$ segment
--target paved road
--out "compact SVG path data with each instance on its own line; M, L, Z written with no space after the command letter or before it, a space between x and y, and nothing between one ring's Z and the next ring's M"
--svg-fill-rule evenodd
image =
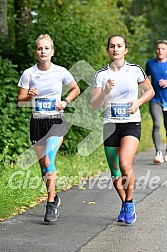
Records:
M43 217L46 210L43 203L13 218L0 223L0 252L89 252L155 252L153 251L163 252L167 252L167 202L166 198L167 188L167 162L160 165L154 165L152 161L154 154L152 150L145 153L139 153L136 157L134 164L135 178L135 182L134 199L136 203L137 220L135 224L129 226L123 223L115 222L120 209L120 204L119 199L110 181L110 173L102 174L94 180L90 180L84 186L86 190L81 190L76 186L68 191L59 193L63 204L59 207L60 215L57 222L51 225L43 222Z

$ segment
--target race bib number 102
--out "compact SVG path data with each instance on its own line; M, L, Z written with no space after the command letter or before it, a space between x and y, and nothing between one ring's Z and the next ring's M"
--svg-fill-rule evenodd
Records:
M49 99L47 98L35 98L35 111L39 111L37 112L44 111L55 111L55 107L56 99L54 98Z
M130 115L128 112L128 108L130 107L130 103L117 103L115 104L111 104L111 117L114 118L127 118L127 120Z

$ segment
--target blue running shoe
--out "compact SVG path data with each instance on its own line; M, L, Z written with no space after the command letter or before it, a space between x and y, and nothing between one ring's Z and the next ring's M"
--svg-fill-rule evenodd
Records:
M122 208L121 206L120 214L118 216L117 221L120 222L124 222L125 220L125 203L122 203Z
M136 221L136 217L135 208L134 202L130 203L131 202L125 202L125 220L126 224L131 224L135 222Z

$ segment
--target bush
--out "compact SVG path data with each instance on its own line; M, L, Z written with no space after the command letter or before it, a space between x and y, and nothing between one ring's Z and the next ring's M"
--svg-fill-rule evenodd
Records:
M21 153L29 145L28 136L28 127L27 114L26 109L21 109L23 110L17 108L17 103L18 89L17 85L19 77L18 73L16 70L17 66L12 64L11 60L0 58L0 73L1 77L0 82L0 90L1 88L0 97L0 115L1 113L0 128L1 132L0 137L0 162L8 162L12 160L14 156Z

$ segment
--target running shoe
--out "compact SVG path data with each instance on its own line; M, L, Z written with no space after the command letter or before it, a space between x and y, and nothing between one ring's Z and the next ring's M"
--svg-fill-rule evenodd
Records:
M122 203L121 210L120 209L120 214L118 216L117 221L120 222L124 222L125 214L125 203Z
M44 219L45 222L52 222L56 221L59 215L58 209L56 207L54 202L48 202L46 206L46 213Z
M60 205L61 201L60 197L56 194L56 196L54 198L54 203L56 208L58 208Z
M164 161L167 162L167 152L164 157Z
M164 161L163 156L161 151L157 152L157 153L154 159L154 163L163 163Z
M125 202L125 219L124 217L126 224L131 224L135 222L136 221L136 217L135 208L134 202L130 203L131 202Z

